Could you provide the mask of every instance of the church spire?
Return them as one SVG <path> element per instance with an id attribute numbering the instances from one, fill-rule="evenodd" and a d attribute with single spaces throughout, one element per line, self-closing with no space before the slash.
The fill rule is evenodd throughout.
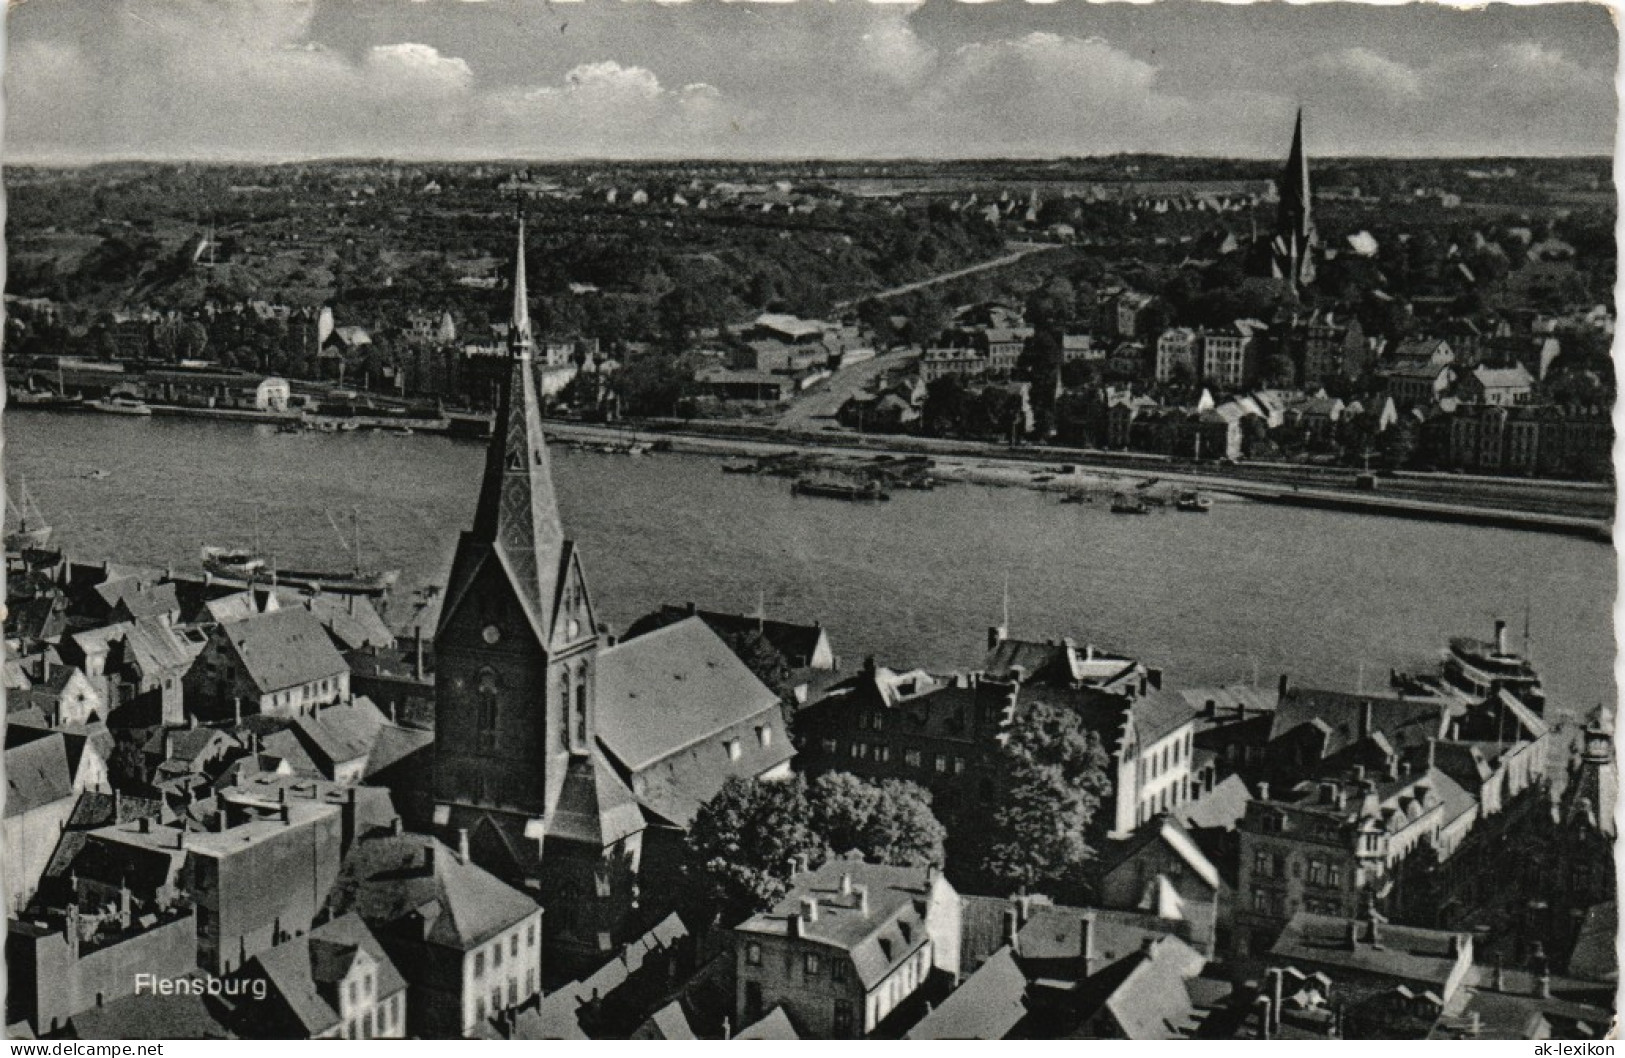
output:
<path id="1" fill-rule="evenodd" d="M 518 221 L 518 228 L 515 273 L 513 283 L 513 304 L 510 322 L 509 345 L 511 354 L 515 356 L 528 355 L 532 342 L 532 336 L 529 311 L 525 261 L 525 235 L 524 218 L 521 212 Z"/>
<path id="2" fill-rule="evenodd" d="M 1312 217 L 1312 198 L 1307 157 L 1303 146 L 1303 114 L 1301 106 L 1297 113 L 1290 150 L 1281 178 L 1275 240 L 1273 246 L 1274 270 L 1280 278 L 1288 279 L 1296 286 L 1314 282 L 1313 249 L 1319 244 Z"/>
<path id="3" fill-rule="evenodd" d="M 488 449 L 471 538 L 493 551 L 527 611 L 538 638 L 545 646 L 551 639 L 566 543 L 556 500 L 541 420 L 541 405 L 532 370 L 530 351 L 532 339 L 526 295 L 523 223 L 521 219 L 515 265 L 513 314 L 510 326 L 508 379 L 501 395 Z"/>

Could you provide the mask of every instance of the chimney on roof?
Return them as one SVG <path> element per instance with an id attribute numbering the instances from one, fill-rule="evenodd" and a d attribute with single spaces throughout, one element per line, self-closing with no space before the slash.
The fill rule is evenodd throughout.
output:
<path id="1" fill-rule="evenodd" d="M 1273 1016 L 1271 1000 L 1267 994 L 1261 994 L 1254 999 L 1254 1004 L 1257 1021 L 1257 1038 L 1268 1042 L 1272 1037 L 1272 1028 Z"/>
<path id="2" fill-rule="evenodd" d="M 286 803 L 282 803 L 279 809 L 279 817 L 281 822 L 286 825 L 291 825 L 290 807 Z"/>
<path id="3" fill-rule="evenodd" d="M 235 696 L 233 700 L 234 702 L 234 723 L 240 725 L 242 721 L 242 701 L 241 696 Z"/>
<path id="4" fill-rule="evenodd" d="M 1346 930 L 1345 943 L 1348 949 L 1355 950 L 1359 947 L 1359 933 L 1357 921 L 1350 919 L 1346 925 Z"/>
<path id="5" fill-rule="evenodd" d="M 173 739 L 172 732 L 166 728 L 164 732 L 162 745 L 163 749 L 164 759 L 167 760 L 173 756 Z"/>
<path id="6" fill-rule="evenodd" d="M 1095 921 L 1093 913 L 1080 917 L 1079 950 L 1078 954 L 1080 978 L 1086 978 L 1092 971 L 1094 958 Z"/>
<path id="7" fill-rule="evenodd" d="M 423 866 L 427 873 L 431 875 L 435 874 L 436 860 L 436 850 L 438 842 L 432 838 L 426 842 L 424 847 Z"/>
<path id="8" fill-rule="evenodd" d="M 801 908 L 800 917 L 809 923 L 818 921 L 819 913 L 819 905 L 816 895 L 803 896 L 800 901 Z"/>
<path id="9" fill-rule="evenodd" d="M 1505 969 L 1503 959 L 1498 957 L 1494 965 L 1493 988 L 1495 992 L 1501 993 L 1505 993 L 1506 989 Z"/>
<path id="10" fill-rule="evenodd" d="M 1503 656 L 1507 655 L 1507 621 L 1498 618 L 1494 623 L 1494 650 L 1497 655 Z"/>
<path id="11" fill-rule="evenodd" d="M 132 918 L 132 892 L 122 878 L 119 890 L 119 919 L 122 929 L 128 929 Z"/>
<path id="12" fill-rule="evenodd" d="M 1007 638 L 1008 633 L 1006 628 L 1002 626 L 988 626 L 987 633 L 987 649 L 990 650 L 994 649 Z"/>
<path id="13" fill-rule="evenodd" d="M 1019 954 L 1019 945 L 1018 936 L 1020 927 L 1017 909 L 1013 906 L 1005 909 L 1003 915 L 1004 943 L 1011 948 L 1014 953 Z"/>
<path id="14" fill-rule="evenodd" d="M 138 832 L 144 834 L 150 833 L 150 825 L 151 821 L 149 817 L 143 816 L 138 821 Z"/>
<path id="15" fill-rule="evenodd" d="M 1268 801 L 1270 798 L 1270 784 L 1267 782 L 1259 782 L 1257 785 L 1257 800 L 1262 801 Z"/>
<path id="16" fill-rule="evenodd" d="M 850 871 L 843 871 L 840 878 L 839 891 L 842 896 L 849 896 L 852 892 L 852 877 Z"/>
<path id="17" fill-rule="evenodd" d="M 1355 764 L 1353 767 L 1354 782 L 1363 784 L 1366 774 L 1366 770 L 1364 764 Z"/>
<path id="18" fill-rule="evenodd" d="M 799 938 L 803 936 L 806 923 L 799 908 L 788 914 L 786 923 L 787 927 L 787 935 L 791 938 Z"/>
<path id="19" fill-rule="evenodd" d="M 939 870 L 937 864 L 933 862 L 926 865 L 925 872 L 925 890 L 928 895 L 934 888 L 938 876 Z"/>
<path id="20" fill-rule="evenodd" d="M 1373 730 L 1373 703 L 1369 700 L 1362 700 L 1361 705 L 1359 734 L 1361 738 L 1369 738 Z"/>
<path id="21" fill-rule="evenodd" d="M 854 885 L 853 890 L 856 897 L 855 907 L 863 917 L 868 917 L 869 913 L 869 900 L 868 887 L 865 885 Z"/>
<path id="22" fill-rule="evenodd" d="M 1284 970 L 1278 967 L 1271 967 L 1265 972 L 1269 982 L 1269 993 L 1271 998 L 1270 1013 L 1272 1033 L 1278 1033 L 1282 1006 L 1283 994 Z"/>
<path id="23" fill-rule="evenodd" d="M 697 607 L 694 601 L 690 600 L 684 604 L 684 608 L 687 615 L 692 616 L 697 613 Z"/>
<path id="24" fill-rule="evenodd" d="M 198 720 L 195 712 L 189 715 L 188 722 L 188 728 L 195 731 L 198 726 Z"/>
<path id="25" fill-rule="evenodd" d="M 278 802 L 286 804 L 287 799 L 287 790 L 285 786 L 278 786 Z"/>
<path id="26" fill-rule="evenodd" d="M 393 836 L 400 836 L 404 831 L 404 826 L 402 816 L 396 815 L 391 819 L 390 832 Z"/>
<path id="27" fill-rule="evenodd" d="M 1427 767 L 1430 771 L 1436 767 L 1436 747 L 1437 743 L 1435 739 L 1429 738 L 1427 742 Z"/>
<path id="28" fill-rule="evenodd" d="M 865 675 L 872 676 L 877 672 L 877 664 L 875 656 L 871 654 L 865 656 L 862 670 Z"/>
<path id="29" fill-rule="evenodd" d="M 414 651 L 415 655 L 414 672 L 416 680 L 422 682 L 425 678 L 424 645 L 424 640 L 421 629 L 421 625 L 416 625 L 414 629 Z"/>
<path id="30" fill-rule="evenodd" d="M 1202 715 L 1207 718 L 1211 719 L 1216 717 L 1217 711 L 1217 703 L 1215 699 L 1210 698 L 1205 701 Z"/>
<path id="31" fill-rule="evenodd" d="M 1247 705 L 1243 700 L 1237 703 L 1237 723 L 1244 723 L 1247 719 Z"/>
<path id="32" fill-rule="evenodd" d="M 1288 695 L 1290 684 L 1289 674 L 1284 672 L 1280 676 L 1278 682 L 1278 693 L 1279 697 L 1284 698 Z"/>
<path id="33" fill-rule="evenodd" d="M 468 828 L 458 828 L 458 862 L 462 864 L 467 864 L 470 860 Z"/>

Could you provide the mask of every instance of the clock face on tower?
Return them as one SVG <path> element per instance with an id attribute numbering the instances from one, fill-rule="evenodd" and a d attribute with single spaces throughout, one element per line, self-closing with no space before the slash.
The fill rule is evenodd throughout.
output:
<path id="1" fill-rule="evenodd" d="M 501 637 L 501 632 L 497 625 L 493 624 L 487 624 L 482 631 L 482 637 L 487 644 L 494 645 L 500 641 Z"/>

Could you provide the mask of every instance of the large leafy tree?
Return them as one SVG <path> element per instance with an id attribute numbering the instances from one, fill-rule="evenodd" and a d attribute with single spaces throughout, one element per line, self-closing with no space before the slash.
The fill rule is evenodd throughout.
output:
<path id="1" fill-rule="evenodd" d="M 729 779 L 718 793 L 699 810 L 684 842 L 682 904 L 693 920 L 731 925 L 768 907 L 784 895 L 798 858 L 815 868 L 833 855 L 854 855 L 873 862 L 915 866 L 942 862 L 945 831 L 931 811 L 929 793 L 912 783 L 899 781 L 871 782 L 848 774 L 831 774 L 809 783 L 799 777 L 789 781 Z"/>
<path id="2" fill-rule="evenodd" d="M 945 830 L 931 810 L 931 793 L 916 783 L 899 780 L 867 781 L 846 772 L 831 772 L 817 778 L 810 786 L 809 795 L 813 826 L 821 834 L 831 852 L 838 855 L 857 853 L 868 861 L 903 866 L 919 866 L 943 863 Z"/>
<path id="3" fill-rule="evenodd" d="M 988 880 L 1012 890 L 1023 888 L 1045 890 L 1059 894 L 1075 893 L 1088 885 L 1087 869 L 1099 844 L 1105 821 L 1097 817 L 1110 792 L 1109 757 L 1097 733 L 1083 729 L 1076 712 L 1065 706 L 1035 699 L 1012 725 L 998 763 L 1002 777 L 991 803 L 984 806 L 976 823 L 980 828 L 981 870 Z"/>
<path id="4" fill-rule="evenodd" d="M 795 858 L 806 856 L 811 865 L 826 858 L 825 843 L 811 825 L 807 788 L 803 780 L 777 781 L 750 780 L 731 777 L 711 800 L 700 807 L 684 841 L 683 894 L 686 909 L 705 922 L 718 918 L 728 926 L 773 903 L 785 894 Z"/>

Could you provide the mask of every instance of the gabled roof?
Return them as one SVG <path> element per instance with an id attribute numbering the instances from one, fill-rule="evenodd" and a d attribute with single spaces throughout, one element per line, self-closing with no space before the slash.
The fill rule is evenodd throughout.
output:
<path id="1" fill-rule="evenodd" d="M 293 721 L 292 728 L 317 764 L 329 767 L 369 755 L 388 721 L 369 698 L 358 696 L 348 702 L 328 706 L 309 716 L 300 716 Z"/>
<path id="2" fill-rule="evenodd" d="M 733 1038 L 737 1040 L 796 1040 L 800 1039 L 783 1006 L 777 1006 L 760 1020 L 736 1033 Z"/>
<path id="3" fill-rule="evenodd" d="M 1196 1026 L 1196 1011 L 1185 983 L 1199 974 L 1205 965 L 1204 958 L 1178 938 L 1169 936 L 1153 941 L 1148 948 L 1126 959 L 1127 971 L 1109 992 L 1103 1004 L 1125 1039 L 1139 1040 L 1188 1038 Z"/>
<path id="4" fill-rule="evenodd" d="M 277 594 L 282 609 L 302 607 L 313 614 L 332 637 L 340 650 L 353 651 L 369 646 L 382 648 L 394 645 L 395 637 L 369 600 L 361 596 L 330 593 L 307 593 L 279 587 Z"/>
<path id="5" fill-rule="evenodd" d="M 314 1037 L 336 1026 L 342 1018 L 332 1004 L 339 997 L 324 995 L 324 986 L 338 985 L 353 964 L 358 952 L 365 952 L 376 965 L 374 987 L 377 997 L 389 997 L 405 988 L 405 980 L 358 914 L 348 913 L 312 930 L 308 934 L 253 956 L 247 972 L 251 977 L 257 968 L 284 1003 L 306 1037 Z"/>
<path id="6" fill-rule="evenodd" d="M 694 1040 L 699 1038 L 693 1030 L 679 1000 L 674 1000 L 653 1013 L 632 1035 L 632 1039 L 651 1040 Z"/>
<path id="7" fill-rule="evenodd" d="M 200 992 L 165 995 L 152 992 L 126 996 L 74 1015 L 69 1021 L 69 1036 L 83 1040 L 228 1039 L 236 1038 L 221 1021 L 217 1007 Z M 207 984 L 199 971 L 199 984 Z"/>
<path id="8" fill-rule="evenodd" d="M 1332 977 L 1337 978 L 1337 972 L 1373 974 L 1431 986 L 1442 986 L 1452 975 L 1457 958 L 1451 949 L 1456 933 L 1385 923 L 1380 926 L 1381 947 L 1374 946 L 1367 940 L 1370 923 L 1300 911 L 1294 915 L 1270 952 L 1271 961 L 1334 967 Z M 1360 939 L 1351 947 L 1348 940 L 1351 923 Z"/>
<path id="9" fill-rule="evenodd" d="M 456 853 L 432 837 L 415 834 L 371 834 L 357 841 L 346 856 L 335 896 L 343 906 L 334 910 L 354 910 L 374 928 L 413 921 L 427 943 L 468 952 L 539 911 L 539 906 L 530 897 L 504 883 L 474 863 L 460 861 Z"/>
<path id="10" fill-rule="evenodd" d="M 223 625 L 218 633 L 238 659 L 259 693 L 272 693 L 345 673 L 346 663 L 314 616 L 307 611 L 289 609 Z"/>
<path id="11" fill-rule="evenodd" d="M 597 734 L 600 741 L 623 767 L 636 772 L 679 750 L 779 707 L 777 696 L 756 677 L 704 621 L 695 616 L 603 650 L 597 660 Z M 784 746 L 784 760 L 790 756 L 789 746 Z"/>
<path id="12" fill-rule="evenodd" d="M 66 744 L 62 734 L 54 733 L 17 746 L 8 746 L 4 753 L 4 771 L 6 783 L 4 817 L 9 819 L 74 797 L 73 776 Z"/>
<path id="13" fill-rule="evenodd" d="M 817 920 L 804 920 L 803 938 L 847 953 L 864 987 L 873 987 L 926 941 L 926 908 L 934 884 L 945 885 L 942 881 L 931 882 L 928 869 L 885 866 L 836 858 L 814 871 L 792 877 L 790 890 L 770 911 L 758 914 L 736 928 L 737 932 L 787 935 L 789 915 L 800 912 L 802 898 L 816 899 L 819 905 Z M 868 904 L 866 914 L 858 905 L 857 886 L 866 887 Z M 851 891 L 842 893 L 842 875 L 850 875 Z"/>
<path id="14" fill-rule="evenodd" d="M 1200 829 L 1214 829 L 1233 830 L 1244 814 L 1251 795 L 1245 783 L 1238 775 L 1231 775 L 1214 786 L 1212 790 L 1194 800 L 1183 803 L 1174 810 L 1176 815 L 1188 827 Z"/>
<path id="15" fill-rule="evenodd" d="M 180 606 L 175 585 L 169 582 L 154 584 L 137 577 L 125 577 L 106 581 L 96 586 L 95 592 L 110 610 L 117 609 L 130 619 L 161 616 L 180 612 Z"/>
<path id="16" fill-rule="evenodd" d="M 970 1039 L 989 1040 L 1006 1038 L 1027 1015 L 1025 996 L 1028 981 L 1008 946 L 999 950 L 912 1028 L 903 1038 L 910 1040 L 933 1040 Z"/>
<path id="17" fill-rule="evenodd" d="M 1298 687 L 1291 687 L 1281 699 L 1274 715 L 1270 736 L 1271 742 L 1316 719 L 1323 723 L 1327 741 L 1323 751 L 1325 757 L 1340 752 L 1359 740 L 1363 706 L 1370 703 L 1373 731 L 1382 732 L 1393 745 L 1400 747 L 1419 745 L 1443 735 L 1448 705 L 1436 698 L 1380 697 Z"/>
<path id="18" fill-rule="evenodd" d="M 132 623 L 124 637 L 128 658 L 139 666 L 142 672 L 150 676 L 162 673 L 184 673 L 202 650 L 202 645 L 187 640 L 158 618 L 142 616 Z"/>
<path id="19" fill-rule="evenodd" d="M 690 616 L 699 618 L 720 636 L 759 633 L 781 653 L 792 666 L 807 664 L 828 636 L 821 624 L 803 624 L 680 606 L 667 605 L 631 625 L 624 638 L 631 639 Z"/>
<path id="20" fill-rule="evenodd" d="M 1143 825 L 1122 841 L 1110 843 L 1100 852 L 1109 872 L 1128 862 L 1149 846 L 1156 843 L 1164 844 L 1184 862 L 1195 875 L 1216 891 L 1220 888 L 1219 871 L 1197 846 L 1180 822 L 1169 815 L 1153 820 Z"/>

